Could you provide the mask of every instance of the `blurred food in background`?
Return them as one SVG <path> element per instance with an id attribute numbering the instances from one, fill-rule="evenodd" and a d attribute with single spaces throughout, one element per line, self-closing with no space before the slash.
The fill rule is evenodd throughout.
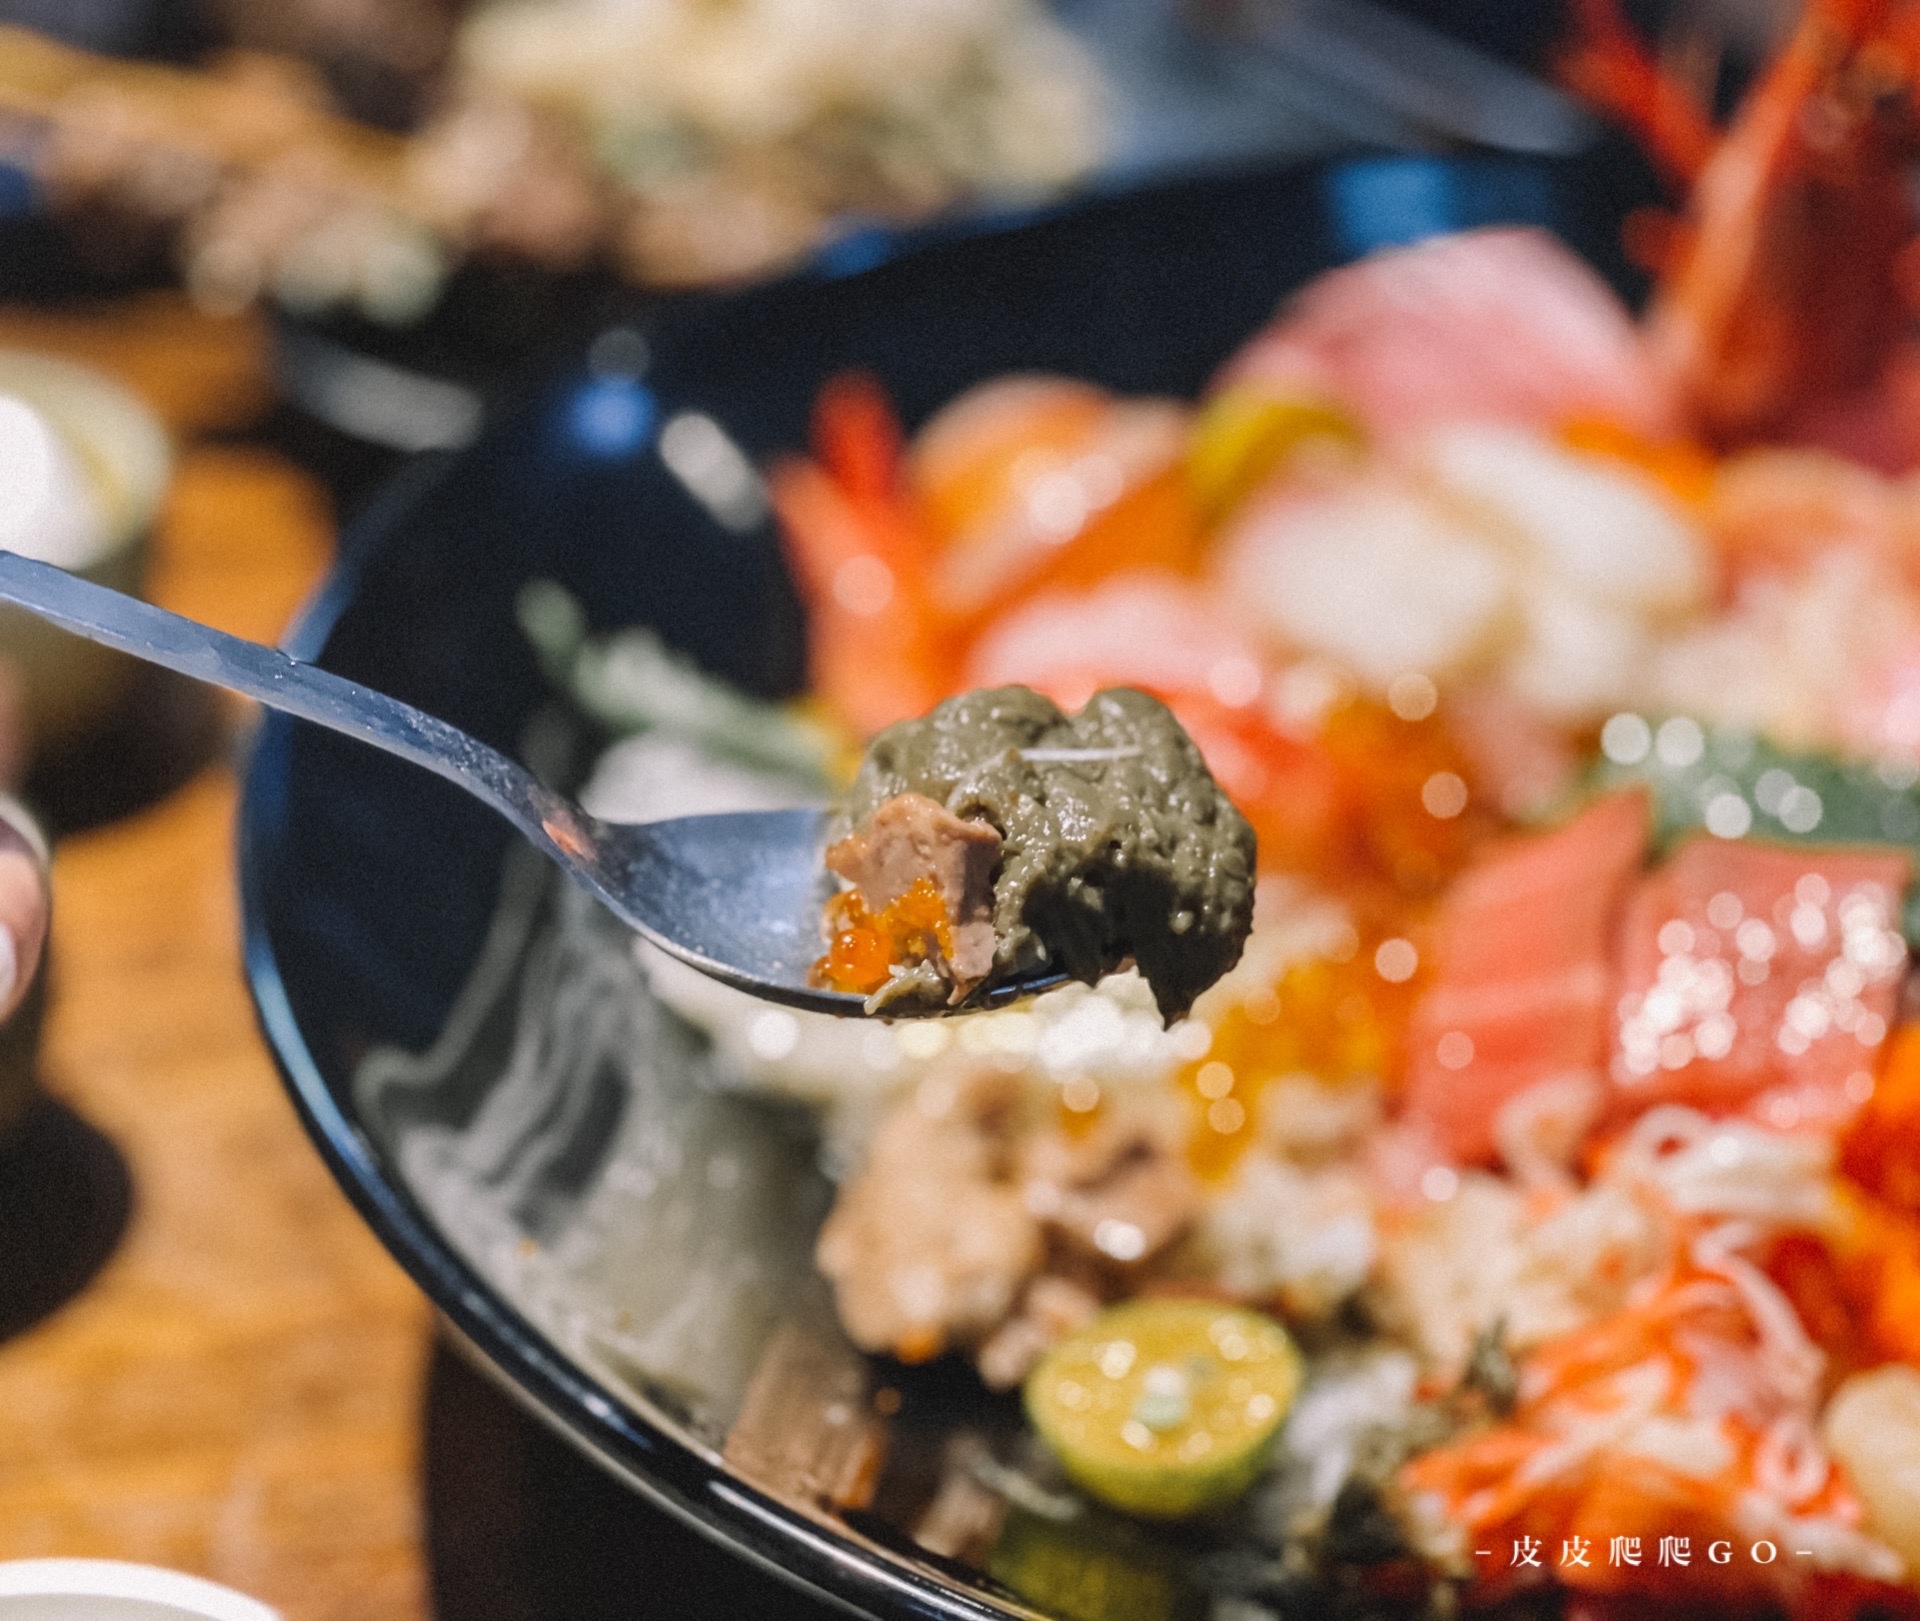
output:
<path id="1" fill-rule="evenodd" d="M 634 274 L 671 282 L 741 274 L 789 259 L 812 244 L 834 213 L 910 218 L 975 195 L 1029 197 L 1058 189 L 1086 172 L 1101 156 L 1098 87 L 1085 55 L 1033 0 L 753 0 L 721 6 L 684 0 L 503 0 L 474 13 L 456 49 L 461 104 L 426 133 L 434 186 L 449 196 L 531 138 L 526 109 L 555 118 L 586 145 L 603 174 L 636 204 L 617 228 L 616 252 Z"/>
<path id="2" fill-rule="evenodd" d="M 1085 174 L 1104 153 L 1101 82 L 1087 55 L 1033 0 L 547 0 L 497 0 L 459 17 L 429 6 L 227 7 L 236 47 L 195 68 L 106 58 L 22 29 L 0 30 L 0 140 L 61 214 L 118 257 L 167 253 L 198 301 L 229 309 L 269 297 L 299 314 L 347 310 L 396 326 L 427 313 L 451 269 L 469 258 L 506 258 L 560 271 L 604 267 L 645 285 L 674 286 L 748 276 L 794 261 L 846 219 L 908 221 L 970 199 L 1044 196 Z M 387 129 L 344 110 L 349 99 L 404 127 Z"/>
<path id="3" fill-rule="evenodd" d="M 149 409 L 120 385 L 86 367 L 47 355 L 0 348 L 0 547 L 61 566 L 103 584 L 138 595 L 146 575 L 152 526 L 171 475 L 172 453 L 165 431 Z M 98 728 L 125 689 L 133 667 L 125 659 L 12 608 L 0 609 L 0 750 L 0 783 L 19 781 L 29 756 L 70 744 Z"/>
<path id="4" fill-rule="evenodd" d="M 214 41 L 227 46 L 299 59 L 317 67 L 349 116 L 387 128 L 409 128 L 428 114 L 437 85 L 449 62 L 461 17 L 472 8 L 474 0 L 203 0 L 183 10 L 190 38 L 148 40 L 148 53 L 178 57 Z M 88 43 L 69 30 L 54 29 L 72 43 Z"/>

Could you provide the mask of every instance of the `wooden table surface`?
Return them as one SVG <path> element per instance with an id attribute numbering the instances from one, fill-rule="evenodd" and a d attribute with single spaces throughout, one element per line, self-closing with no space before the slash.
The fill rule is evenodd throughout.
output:
<path id="1" fill-rule="evenodd" d="M 46 1087 L 115 1143 L 132 1174 L 132 1219 L 112 1259 L 78 1298 L 0 1348 L 0 1558 L 61 1555 L 127 1558 L 197 1572 L 260 1596 L 295 1621 L 425 1616 L 417 1476 L 419 1391 L 430 1329 L 424 1301 L 353 1214 L 300 1130 L 258 1033 L 241 972 L 233 859 L 234 771 L 223 761 L 148 810 L 62 843 L 55 862 L 51 1002 L 42 1060 Z M 154 594 L 162 603 L 250 637 L 273 639 L 326 564 L 332 521 L 319 487 L 273 453 L 207 434 L 241 426 L 266 400 L 260 332 L 249 324 L 203 318 L 168 297 L 107 311 L 56 315 L 0 310 L 0 342 L 63 350 L 117 371 L 149 397 L 183 439 L 183 458 L 159 533 Z"/>

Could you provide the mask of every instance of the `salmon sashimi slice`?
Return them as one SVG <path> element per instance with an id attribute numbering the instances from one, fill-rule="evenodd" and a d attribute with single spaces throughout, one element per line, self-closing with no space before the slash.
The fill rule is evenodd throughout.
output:
<path id="1" fill-rule="evenodd" d="M 1637 1112 L 1655 1102 L 1678 1101 L 1715 1111 L 1754 1110 L 1766 1124 L 1784 1130 L 1845 1119 L 1870 1097 L 1878 1055 L 1892 1021 L 1908 957 L 1898 926 L 1901 901 L 1912 875 L 1910 856 L 1894 849 L 1825 849 L 1722 840 L 1700 834 L 1633 889 L 1623 926 L 1621 978 L 1610 1072 L 1617 1110 Z"/>
<path id="2" fill-rule="evenodd" d="M 1600 417 L 1656 439 L 1671 437 L 1679 420 L 1672 391 L 1654 366 L 1626 307 L 1590 268 L 1544 231 L 1495 228 L 1448 235 L 1410 247 L 1388 250 L 1319 277 L 1228 362 L 1220 382 L 1284 396 L 1328 398 L 1342 403 L 1379 437 L 1397 438 L 1459 420 L 1499 421 L 1552 432 L 1574 418 Z"/>
<path id="3" fill-rule="evenodd" d="M 1439 1148 L 1457 1162 L 1486 1161 L 1495 1155 L 1497 1121 L 1503 1105 L 1536 1085 L 1575 1076 L 1599 1079 L 1605 1062 L 1612 1004 L 1612 962 L 1619 910 L 1629 880 L 1643 862 L 1649 839 L 1649 805 L 1636 790 L 1600 799 L 1558 830 L 1499 844 L 1465 873 L 1446 895 L 1435 923 L 1433 981 L 1412 1010 L 1407 1043 L 1405 1113 L 1431 1131 Z"/>

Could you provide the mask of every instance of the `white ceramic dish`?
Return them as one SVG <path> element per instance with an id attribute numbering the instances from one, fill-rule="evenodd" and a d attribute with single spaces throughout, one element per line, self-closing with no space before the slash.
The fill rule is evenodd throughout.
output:
<path id="1" fill-rule="evenodd" d="M 0 1621 L 280 1621 L 278 1612 L 252 1598 L 200 1578 L 155 1567 L 115 1561 L 72 1559 L 43 1559 L 0 1563 Z"/>
<path id="2" fill-rule="evenodd" d="M 145 579 L 152 527 L 172 474 L 173 452 L 165 430 L 153 413 L 130 391 L 93 369 L 54 357 L 18 350 L 0 350 L 0 393 L 26 401 L 63 438 L 79 460 L 105 523 L 101 543 L 77 572 L 97 582 L 138 595 Z M 0 610 L 0 656 L 16 671 L 32 750 L 48 751 L 97 727 L 124 690 L 131 665 L 121 657 L 57 631 L 13 608 Z"/>

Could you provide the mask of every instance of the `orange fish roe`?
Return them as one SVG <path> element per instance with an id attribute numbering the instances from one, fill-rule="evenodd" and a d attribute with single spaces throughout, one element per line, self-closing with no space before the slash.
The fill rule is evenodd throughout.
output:
<path id="1" fill-rule="evenodd" d="M 1909 1216 L 1920 1217 L 1920 1025 L 1897 1029 L 1887 1046 L 1876 1084 L 1864 1109 L 1841 1140 L 1841 1164 L 1846 1173 L 1879 1200 Z"/>
<path id="2" fill-rule="evenodd" d="M 1837 1189 L 1835 1217 L 1824 1234 L 1791 1233 L 1774 1242 L 1766 1257 L 1766 1270 L 1794 1306 L 1811 1337 L 1830 1355 L 1835 1377 L 1890 1361 L 1920 1363 L 1920 1223 L 1841 1184 Z"/>
<path id="3" fill-rule="evenodd" d="M 1838 1186 L 1837 1217 L 1824 1233 L 1790 1233 L 1774 1243 L 1765 1264 L 1839 1374 L 1890 1360 L 1920 1362 L 1920 1025 L 1897 1029 L 1886 1044 L 1871 1097 L 1840 1138 L 1840 1166 L 1846 1180 Z"/>
<path id="4" fill-rule="evenodd" d="M 1270 990 L 1256 992 L 1228 1011 L 1216 1024 L 1207 1054 L 1184 1068 L 1178 1082 L 1192 1100 L 1197 1118 L 1188 1146 L 1189 1163 L 1201 1177 L 1217 1178 L 1229 1173 L 1254 1139 L 1260 1094 L 1274 1081 L 1300 1073 L 1335 1084 L 1391 1075 L 1397 1068 L 1400 1041 L 1420 978 L 1418 950 L 1409 939 L 1375 928 L 1364 937 L 1350 933 L 1332 953 L 1294 962 Z"/>
<path id="5" fill-rule="evenodd" d="M 1055 1092 L 1053 1114 L 1055 1125 L 1067 1139 L 1076 1140 L 1086 1138 L 1110 1116 L 1106 1091 L 1094 1077 L 1082 1071 L 1078 1071 L 1065 1078 Z"/>
<path id="6" fill-rule="evenodd" d="M 949 958 L 952 950 L 952 922 L 932 879 L 922 878 L 886 907 L 874 913 L 854 890 L 840 892 L 828 902 L 824 919 L 830 942 L 828 951 L 814 964 L 813 979 L 828 989 L 865 996 L 882 988 L 897 966 L 908 966 L 935 958 Z"/>
<path id="7" fill-rule="evenodd" d="M 1651 440 L 1616 422 L 1598 417 L 1580 417 L 1565 423 L 1560 438 L 1569 449 L 1610 458 L 1636 466 L 1665 487 L 1669 493 L 1687 504 L 1704 500 L 1712 484 L 1715 462 L 1705 449 L 1692 441 L 1679 439 Z"/>
<path id="8" fill-rule="evenodd" d="M 1426 895 L 1436 890 L 1455 874 L 1498 821 L 1470 790 L 1470 768 L 1437 707 L 1406 715 L 1373 700 L 1355 698 L 1339 703 L 1326 717 L 1317 740 L 1338 773 L 1351 806 L 1358 847 L 1353 851 L 1355 879 L 1381 878 L 1402 895 Z"/>

